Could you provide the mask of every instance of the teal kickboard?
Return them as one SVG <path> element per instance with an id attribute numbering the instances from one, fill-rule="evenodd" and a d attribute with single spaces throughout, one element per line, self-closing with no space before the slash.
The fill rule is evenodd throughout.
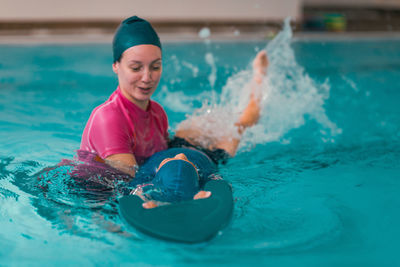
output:
<path id="1" fill-rule="evenodd" d="M 204 190 L 213 192 L 209 198 L 186 201 L 165 205 L 150 209 L 144 209 L 142 206 L 143 200 L 134 195 L 130 195 L 120 198 L 119 203 L 119 213 L 126 223 L 133 227 L 140 232 L 159 239 L 176 242 L 192 244 L 205 242 L 210 240 L 216 236 L 230 221 L 233 211 L 233 198 L 231 186 L 225 180 L 212 180 L 205 185 Z"/>

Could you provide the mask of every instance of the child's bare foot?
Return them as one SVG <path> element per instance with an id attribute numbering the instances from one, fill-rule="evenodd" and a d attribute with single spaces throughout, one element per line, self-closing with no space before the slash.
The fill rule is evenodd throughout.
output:
<path id="1" fill-rule="evenodd" d="M 266 74 L 267 68 L 269 64 L 268 58 L 265 50 L 261 50 L 256 56 L 253 62 L 253 66 L 254 80 L 255 80 L 257 84 L 261 84 L 263 78 Z"/>
<path id="2" fill-rule="evenodd" d="M 209 191 L 199 191 L 193 198 L 194 200 L 198 199 L 207 198 L 211 196 L 211 192 Z"/>

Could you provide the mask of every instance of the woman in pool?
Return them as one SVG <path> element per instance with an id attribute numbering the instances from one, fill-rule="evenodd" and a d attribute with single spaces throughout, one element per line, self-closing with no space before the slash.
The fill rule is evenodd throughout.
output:
<path id="1" fill-rule="evenodd" d="M 94 109 L 83 132 L 79 154 L 82 159 L 86 154 L 95 155 L 95 161 L 105 162 L 111 166 L 124 172 L 134 177 L 137 169 L 148 158 L 157 152 L 168 149 L 168 120 L 165 112 L 159 104 L 151 100 L 151 96 L 155 91 L 159 83 L 162 71 L 162 56 L 161 45 L 158 35 L 147 21 L 135 16 L 124 20 L 116 31 L 113 42 L 113 71 L 117 74 L 119 85 L 107 101 Z M 202 149 L 215 161 L 234 155 L 240 141 L 240 136 L 246 128 L 257 122 L 260 110 L 258 94 L 253 91 L 248 105 L 236 124 L 238 133 L 218 140 L 209 140 L 208 146 Z M 175 137 L 170 143 L 170 148 L 184 145 L 197 146 L 196 137 L 205 135 L 201 129 L 192 128 L 178 129 Z M 263 50 L 256 56 L 253 65 L 255 83 L 261 83 L 262 78 L 265 74 L 268 62 L 266 54 Z M 190 122 L 193 126 L 196 122 Z"/>
<path id="2" fill-rule="evenodd" d="M 117 74 L 119 85 L 107 101 L 94 109 L 87 123 L 82 136 L 80 152 L 85 151 L 95 154 L 98 161 L 104 161 L 108 164 L 134 177 L 138 165 L 143 163 L 145 159 L 157 152 L 167 148 L 168 131 L 168 120 L 165 112 L 159 104 L 150 99 L 157 87 L 162 73 L 162 55 L 160 39 L 149 22 L 134 16 L 123 21 L 120 25 L 115 34 L 113 42 L 113 71 Z"/>

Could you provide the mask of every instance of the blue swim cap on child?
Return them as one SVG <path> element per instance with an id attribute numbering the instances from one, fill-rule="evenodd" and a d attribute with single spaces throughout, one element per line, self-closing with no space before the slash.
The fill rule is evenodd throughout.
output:
<path id="1" fill-rule="evenodd" d="M 161 50 L 161 43 L 157 34 L 149 22 L 136 16 L 132 16 L 132 17 L 125 19 L 119 26 L 114 36 L 113 43 L 113 55 L 114 63 L 120 59 L 124 51 L 131 47 L 138 45 L 148 44 L 158 46 Z"/>
<path id="2" fill-rule="evenodd" d="M 193 199 L 193 197 L 199 190 L 199 177 L 197 172 L 194 166 L 190 163 L 186 161 L 177 159 L 178 160 L 172 160 L 166 163 L 159 169 L 154 178 L 153 181 L 154 186 L 160 191 L 151 195 L 154 200 L 166 202 L 174 202 L 188 200 Z"/>

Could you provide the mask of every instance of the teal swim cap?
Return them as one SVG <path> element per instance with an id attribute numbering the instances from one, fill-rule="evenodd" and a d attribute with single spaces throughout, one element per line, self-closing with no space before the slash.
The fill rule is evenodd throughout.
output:
<path id="1" fill-rule="evenodd" d="M 136 16 L 132 16 L 132 17 L 125 19 L 119 26 L 114 36 L 113 43 L 113 55 L 114 63 L 120 59 L 124 51 L 131 47 L 139 45 L 148 44 L 158 46 L 161 50 L 161 43 L 159 38 L 157 34 L 149 22 Z"/>
<path id="2" fill-rule="evenodd" d="M 199 177 L 197 172 L 194 166 L 190 163 L 184 160 L 176 159 L 177 160 L 172 160 L 164 164 L 157 172 L 152 182 L 157 189 L 149 195 L 155 200 L 165 202 L 175 202 L 193 199 L 194 195 L 199 191 Z"/>

